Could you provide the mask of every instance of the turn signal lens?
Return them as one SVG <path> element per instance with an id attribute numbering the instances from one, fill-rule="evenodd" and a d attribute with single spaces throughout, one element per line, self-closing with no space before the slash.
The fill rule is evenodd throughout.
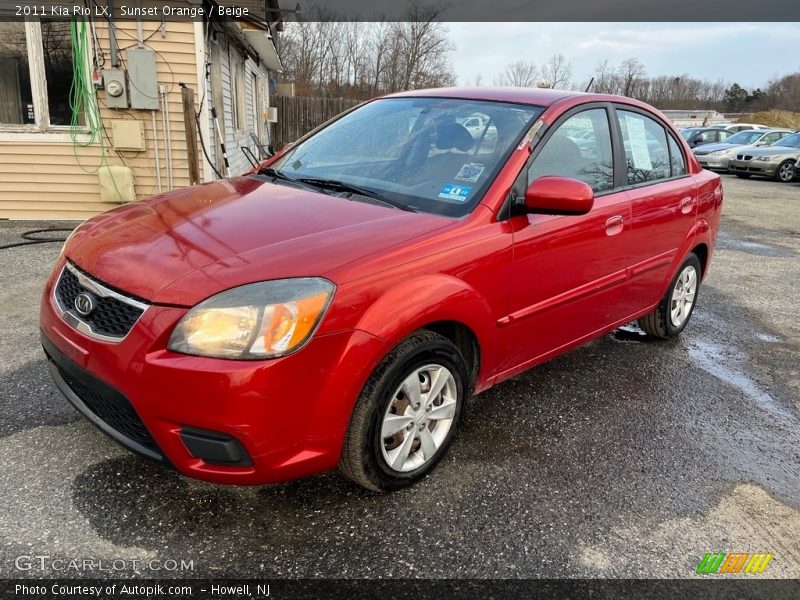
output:
<path id="1" fill-rule="evenodd" d="M 169 350 L 189 354 L 227 358 L 255 359 L 279 357 L 298 349 L 310 338 L 326 311 L 335 289 L 332 283 L 320 278 L 299 278 L 247 285 L 224 292 L 199 304 L 186 315 L 175 328 L 168 344 Z"/>

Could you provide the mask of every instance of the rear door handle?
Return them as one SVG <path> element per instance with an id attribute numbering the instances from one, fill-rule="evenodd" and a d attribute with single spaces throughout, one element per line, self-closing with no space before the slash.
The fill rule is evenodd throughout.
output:
<path id="1" fill-rule="evenodd" d="M 690 197 L 686 197 L 681 200 L 680 205 L 680 209 L 682 214 L 688 214 L 692 211 L 694 204 L 694 198 Z"/>
<path id="2" fill-rule="evenodd" d="M 624 227 L 624 220 L 623 216 L 619 215 L 615 215 L 607 219 L 605 226 L 606 234 L 609 236 L 613 236 L 618 234 L 622 232 Z"/>

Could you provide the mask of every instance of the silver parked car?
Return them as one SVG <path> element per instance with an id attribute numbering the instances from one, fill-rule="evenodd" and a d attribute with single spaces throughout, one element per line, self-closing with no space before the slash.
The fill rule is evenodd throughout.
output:
<path id="1" fill-rule="evenodd" d="M 729 160 L 744 150 L 771 145 L 793 132 L 789 129 L 774 128 L 765 130 L 745 130 L 733 135 L 722 142 L 702 145 L 694 148 L 693 151 L 702 167 L 713 170 L 727 171 Z"/>
<path id="2" fill-rule="evenodd" d="M 774 144 L 766 147 L 745 150 L 737 152 L 736 156 L 729 160 L 729 171 L 735 173 L 738 177 L 745 178 L 755 175 L 773 178 L 779 181 L 788 183 L 794 179 L 795 173 L 794 165 L 800 158 L 800 132 L 796 132 L 785 137 Z"/>

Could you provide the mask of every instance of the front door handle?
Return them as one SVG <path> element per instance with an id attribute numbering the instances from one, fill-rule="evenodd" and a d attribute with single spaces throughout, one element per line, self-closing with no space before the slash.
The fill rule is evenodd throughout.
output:
<path id="1" fill-rule="evenodd" d="M 605 227 L 606 233 L 609 236 L 613 236 L 618 234 L 622 232 L 624 227 L 624 220 L 623 216 L 619 215 L 615 215 L 607 219 Z"/>
<path id="2" fill-rule="evenodd" d="M 688 214 L 693 211 L 694 202 L 694 198 L 690 197 L 684 197 L 680 203 L 680 210 L 682 214 Z"/>

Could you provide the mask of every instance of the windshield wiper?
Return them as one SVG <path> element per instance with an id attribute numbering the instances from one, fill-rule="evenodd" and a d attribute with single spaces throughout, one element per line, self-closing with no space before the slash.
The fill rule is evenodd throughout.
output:
<path id="1" fill-rule="evenodd" d="M 260 169 L 256 174 L 271 177 L 275 180 L 284 181 L 295 186 L 305 189 L 312 190 L 318 189 L 318 186 L 305 182 L 301 179 L 296 179 L 289 176 L 278 170 L 271 167 L 267 167 Z"/>
<path id="2" fill-rule="evenodd" d="M 300 177 L 296 181 L 309 184 L 320 188 L 337 190 L 371 198 L 392 207 L 411 212 L 418 212 L 406 204 L 391 200 L 383 196 L 372 190 L 352 184 L 332 179 Z"/>
<path id="3" fill-rule="evenodd" d="M 278 179 L 286 181 L 294 182 L 296 180 L 286 175 L 282 172 L 275 169 L 271 167 L 266 167 L 259 170 L 257 174 L 262 175 L 266 175 Z"/>

